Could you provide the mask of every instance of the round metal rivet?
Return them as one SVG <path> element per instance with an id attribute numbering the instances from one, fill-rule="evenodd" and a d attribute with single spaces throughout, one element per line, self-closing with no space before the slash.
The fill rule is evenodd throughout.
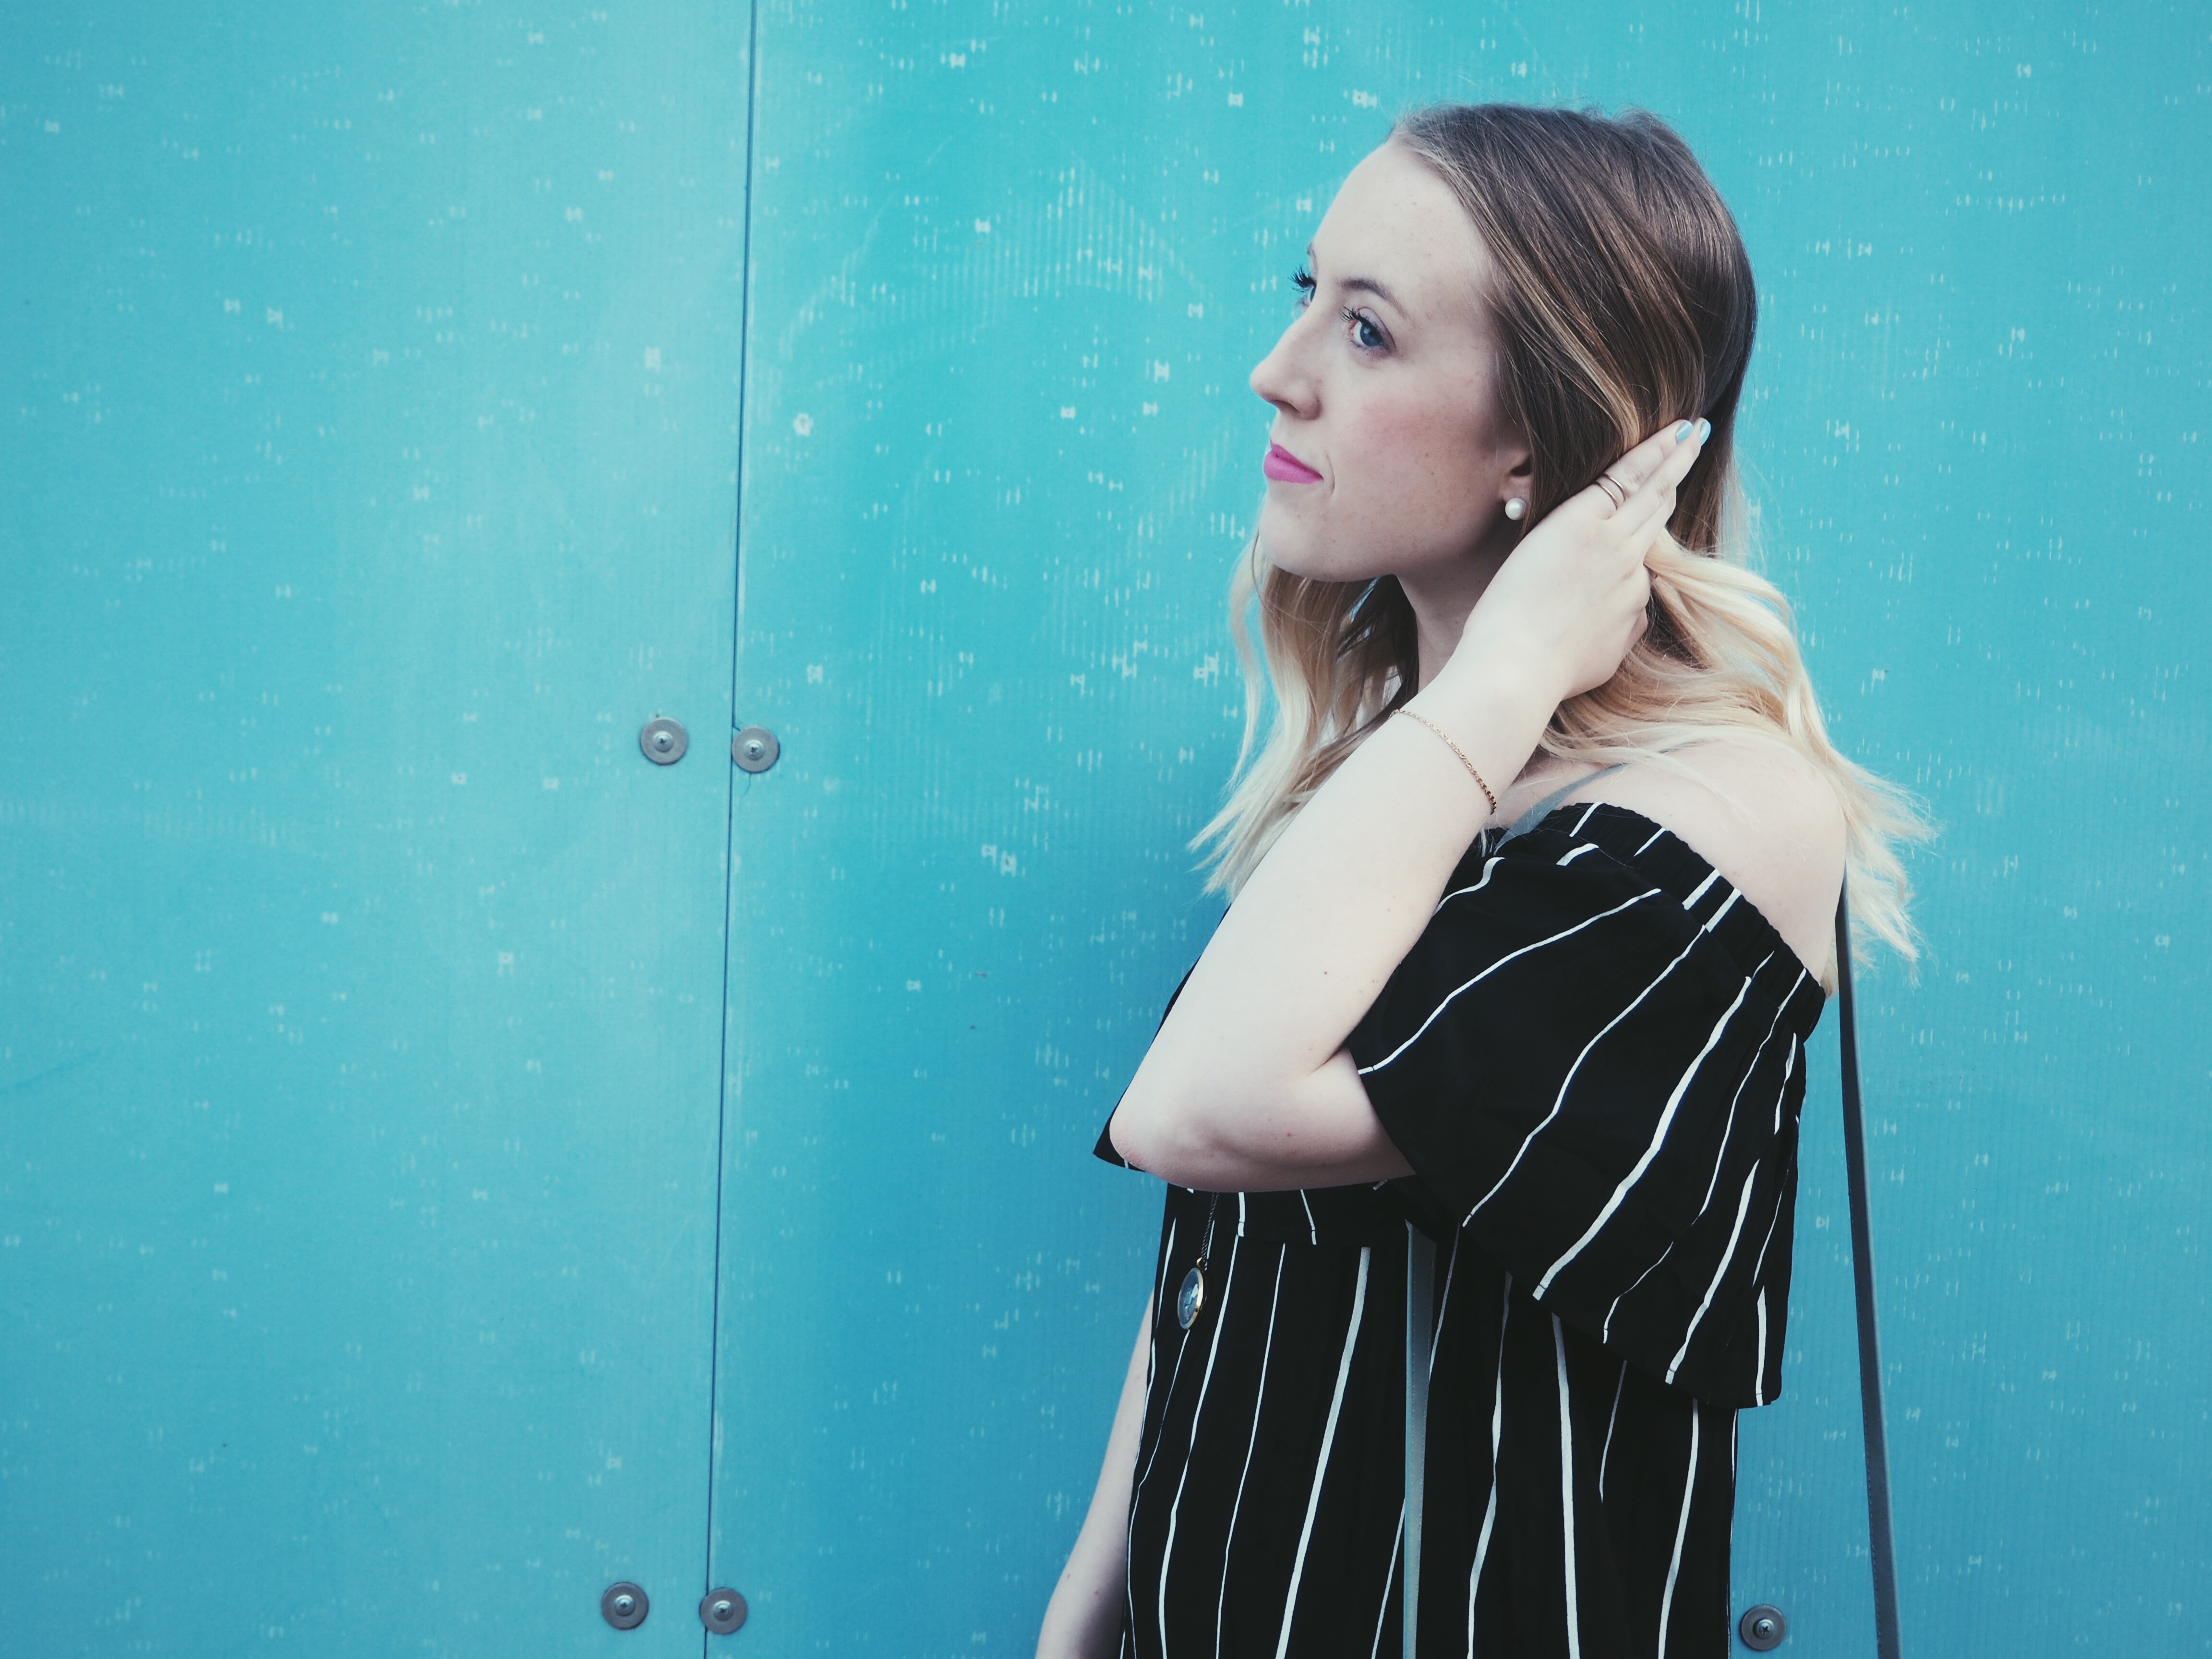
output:
<path id="1" fill-rule="evenodd" d="M 688 748 L 688 735 L 684 726 L 674 720 L 663 717 L 648 721 L 640 732 L 640 746 L 646 757 L 659 765 L 672 764 L 682 758 Z"/>
<path id="2" fill-rule="evenodd" d="M 745 1623 L 750 1610 L 742 1595 L 732 1589 L 719 1589 L 709 1591 L 700 1605 L 699 1612 L 702 1621 L 709 1632 L 720 1634 L 733 1633 Z"/>
<path id="3" fill-rule="evenodd" d="M 780 755 L 780 744 L 775 735 L 766 727 L 749 726 L 736 733 L 732 743 L 732 760 L 741 769 L 752 774 L 763 773 L 775 765 Z"/>
<path id="4" fill-rule="evenodd" d="M 627 1581 L 617 1581 L 606 1588 L 602 1595 L 600 1606 L 603 1617 L 610 1626 L 618 1630 L 630 1630 L 641 1626 L 648 1615 L 650 1602 L 646 1592 L 639 1584 Z"/>
<path id="5" fill-rule="evenodd" d="M 1778 1649 L 1787 1636 L 1787 1620 L 1779 1608 L 1767 1603 L 1749 1607 L 1739 1620 L 1738 1632 L 1745 1646 L 1754 1651 L 1765 1652 Z"/>

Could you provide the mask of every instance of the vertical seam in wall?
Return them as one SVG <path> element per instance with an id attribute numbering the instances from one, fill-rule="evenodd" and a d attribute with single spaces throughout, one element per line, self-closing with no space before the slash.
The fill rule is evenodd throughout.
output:
<path id="1" fill-rule="evenodd" d="M 721 1271 L 732 1023 L 730 960 L 735 945 L 734 903 L 737 771 L 733 761 L 726 757 L 724 940 L 715 1158 L 714 1243 L 710 1302 L 708 1435 L 703 1593 L 715 1586 L 715 1496 L 719 1443 Z M 731 668 L 727 727 L 735 731 L 744 609 L 743 526 L 745 495 L 750 313 L 750 236 L 756 186 L 755 155 L 759 95 L 758 0 L 749 8 L 747 45 L 747 102 L 744 171 L 745 199 L 740 250 L 736 487 L 731 547 L 734 569 Z M 703 1656 L 713 1633 L 702 1629 L 701 1638 Z"/>

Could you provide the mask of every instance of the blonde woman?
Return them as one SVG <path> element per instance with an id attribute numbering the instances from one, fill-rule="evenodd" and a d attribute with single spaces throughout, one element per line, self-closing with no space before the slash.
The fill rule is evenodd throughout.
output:
<path id="1" fill-rule="evenodd" d="M 1043 1654 L 1628 1656 L 1725 1654 L 1736 1411 L 1776 1396 L 1784 1347 L 1803 1051 L 1833 977 L 1832 922 L 1845 873 L 1860 925 L 1909 952 L 1895 837 L 1915 827 L 1899 799 L 1829 746 L 1779 595 L 1735 557 L 1732 428 L 1754 330 L 1753 280 L 1733 222 L 1692 155 L 1661 122 L 1504 106 L 1421 112 L 1352 171 L 1313 238 L 1298 314 L 1250 380 L 1274 411 L 1265 505 L 1233 610 L 1257 602 L 1276 720 L 1208 833 L 1231 908 L 1178 994 L 1101 1140 L 1100 1152 L 1170 1182 L 1157 1273 L 1092 1505 L 1045 1620 Z"/>

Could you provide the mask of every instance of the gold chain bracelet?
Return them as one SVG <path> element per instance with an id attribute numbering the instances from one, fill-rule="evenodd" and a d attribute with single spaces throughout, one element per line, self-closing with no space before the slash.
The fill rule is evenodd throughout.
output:
<path id="1" fill-rule="evenodd" d="M 1498 799 L 1472 761 L 1443 728 L 1418 711 L 1402 706 L 1394 712 L 1412 718 L 1434 733 L 1459 760 L 1477 784 L 1488 803 L 1490 813 L 1495 815 L 1498 807 Z"/>

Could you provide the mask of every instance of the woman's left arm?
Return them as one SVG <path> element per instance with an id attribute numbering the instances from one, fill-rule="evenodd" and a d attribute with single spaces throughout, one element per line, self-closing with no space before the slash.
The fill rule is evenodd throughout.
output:
<path id="1" fill-rule="evenodd" d="M 1134 1166 L 1202 1190 L 1262 1190 L 1385 1178 L 1409 1172 L 1372 1112 L 1343 1043 L 1422 929 L 1447 879 L 1487 815 L 1487 802 L 1448 748 L 1411 721 L 1391 720 L 1363 744 L 1304 807 L 1239 893 L 1176 1001 L 1114 1115 L 1109 1132 L 1117 1152 Z M 1415 702 L 1469 751 L 1485 776 L 1516 775 L 1551 711 L 1500 687 L 1449 701 L 1425 691 Z"/>
<path id="2" fill-rule="evenodd" d="M 1489 802 L 1449 747 L 1412 721 L 1392 720 L 1365 740 L 1304 807 L 1245 884 L 1184 987 L 1115 1113 L 1109 1131 L 1117 1152 L 1132 1164 L 1189 1187 L 1254 1190 L 1387 1178 L 1409 1170 L 1375 1117 L 1343 1043 L 1425 925 L 1447 880 L 1489 813 Z M 1516 778 L 1560 701 L 1609 678 L 1643 629 L 1650 586 L 1644 560 L 1673 509 L 1675 484 L 1698 453 L 1698 441 L 1666 431 L 1632 451 L 1611 470 L 1632 489 L 1620 507 L 1595 485 L 1547 516 L 1509 559 L 1473 611 L 1454 657 L 1407 705 L 1442 727 L 1493 787 Z"/>

